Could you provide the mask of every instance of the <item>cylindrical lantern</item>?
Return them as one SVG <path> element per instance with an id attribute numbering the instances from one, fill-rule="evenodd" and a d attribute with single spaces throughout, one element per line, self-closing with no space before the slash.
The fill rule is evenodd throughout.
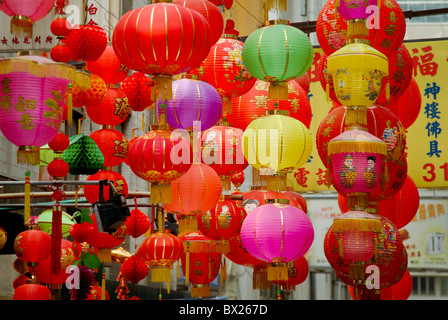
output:
<path id="1" fill-rule="evenodd" d="M 231 200 L 231 196 L 223 196 L 217 203 L 215 207 L 206 212 L 200 213 L 198 215 L 198 222 L 199 230 L 206 236 L 217 241 L 217 251 L 221 252 L 225 254 L 229 251 L 229 240 L 239 235 L 240 233 L 241 226 L 246 215 L 246 213 L 241 203 L 236 201 Z"/>
<path id="2" fill-rule="evenodd" d="M 287 83 L 288 93 L 288 99 L 276 101 L 268 98 L 268 91 L 271 84 L 267 81 L 257 80 L 254 86 L 246 93 L 238 97 L 232 99 L 232 113 L 227 116 L 227 121 L 233 126 L 245 130 L 252 121 L 260 117 L 265 116 L 267 111 L 277 109 L 289 112 L 289 116 L 302 122 L 308 129 L 311 125 L 312 113 L 311 105 L 306 91 L 295 81 L 290 81 Z"/>
<path id="3" fill-rule="evenodd" d="M 218 92 L 213 86 L 206 82 L 194 79 L 183 78 L 172 82 L 172 98 L 164 103 L 167 122 L 171 127 L 193 131 L 204 131 L 215 125 L 221 117 L 222 111 L 222 100 Z M 157 112 L 160 117 L 161 108 L 160 103 L 157 104 Z"/>
<path id="4" fill-rule="evenodd" d="M 165 209 L 169 212 L 178 215 L 179 225 L 179 232 L 184 233 L 198 229 L 197 220 L 197 214 L 206 212 L 212 209 L 216 204 L 220 198 L 222 190 L 221 182 L 217 173 L 208 165 L 200 163 L 194 163 L 188 171 L 180 178 L 172 182 L 171 186 L 172 198 L 172 203 L 165 203 Z"/>
<path id="5" fill-rule="evenodd" d="M 260 206 L 248 214 L 245 219 L 241 228 L 241 238 L 246 249 L 255 257 L 270 263 L 268 270 L 268 280 L 288 280 L 288 272 L 287 263 L 305 255 L 312 244 L 314 239 L 314 230 L 311 221 L 303 211 L 297 208 L 284 203 L 280 199 L 275 203 L 271 203 Z"/>
<path id="6" fill-rule="evenodd" d="M 286 174 L 304 165 L 309 159 L 313 148 L 311 134 L 304 124 L 297 120 L 288 116 L 288 113 L 281 110 L 273 110 L 267 112 L 266 116 L 257 119 L 250 123 L 243 135 L 244 151 L 244 155 L 249 164 L 260 171 L 260 175 L 264 175 L 267 179 L 267 189 L 274 190 L 282 191 L 286 190 Z"/>
<path id="7" fill-rule="evenodd" d="M 258 79 L 271 82 L 269 89 L 269 97 L 273 99 L 288 100 L 288 93 L 286 85 L 288 81 L 293 80 L 303 75 L 310 67 L 313 60 L 313 48 L 309 39 L 302 31 L 289 25 L 289 21 L 287 24 L 275 24 L 266 26 L 255 31 L 247 38 L 244 44 L 242 55 L 244 64 L 248 72 Z"/>
<path id="8" fill-rule="evenodd" d="M 124 134 L 116 130 L 112 129 L 101 129 L 91 133 L 90 136 L 95 142 L 97 144 L 103 155 L 105 160 L 103 166 L 108 167 L 113 167 L 118 165 L 124 162 L 127 157 L 129 144 L 128 140 Z"/>

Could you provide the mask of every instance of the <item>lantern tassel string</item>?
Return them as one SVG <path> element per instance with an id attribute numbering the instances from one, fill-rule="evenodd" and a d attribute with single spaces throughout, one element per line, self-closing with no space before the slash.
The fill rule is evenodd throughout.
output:
<path id="1" fill-rule="evenodd" d="M 57 199 L 53 209 L 52 221 L 51 236 L 51 269 L 52 277 L 55 281 L 59 278 L 61 266 L 60 264 L 61 258 L 61 252 L 62 230 L 62 207 L 59 202 Z"/>

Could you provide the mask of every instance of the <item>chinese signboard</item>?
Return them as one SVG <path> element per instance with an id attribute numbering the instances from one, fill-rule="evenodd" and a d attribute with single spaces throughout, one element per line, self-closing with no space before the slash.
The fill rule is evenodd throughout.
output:
<path id="1" fill-rule="evenodd" d="M 419 87 L 422 99 L 422 103 L 419 116 L 412 126 L 407 129 L 406 136 L 406 149 L 408 169 L 408 173 L 419 188 L 441 188 L 448 187 L 448 153 L 448 135 L 444 134 L 443 130 L 448 130 L 448 118 L 442 106 L 448 103 L 448 88 L 446 82 L 446 74 L 448 74 L 448 41 L 415 42 L 404 43 L 413 59 L 413 76 Z M 305 165 L 288 176 L 288 182 L 297 192 L 321 192 L 331 190 L 325 185 L 326 177 L 326 169 L 318 155 L 316 141 L 316 133 L 320 124 L 332 107 L 332 102 L 327 102 L 325 92 L 319 81 L 318 66 L 322 51 L 320 48 L 315 50 L 314 62 L 311 68 L 311 78 L 312 82 L 309 95 L 313 114 L 313 118 L 310 129 L 313 136 L 314 149 L 311 157 Z"/>

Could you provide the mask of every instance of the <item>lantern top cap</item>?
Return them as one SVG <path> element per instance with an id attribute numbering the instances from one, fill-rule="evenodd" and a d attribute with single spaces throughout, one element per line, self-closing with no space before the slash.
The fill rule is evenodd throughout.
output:
<path id="1" fill-rule="evenodd" d="M 266 111 L 267 116 L 271 115 L 275 115 L 290 116 L 290 112 L 286 110 L 275 109 Z"/>

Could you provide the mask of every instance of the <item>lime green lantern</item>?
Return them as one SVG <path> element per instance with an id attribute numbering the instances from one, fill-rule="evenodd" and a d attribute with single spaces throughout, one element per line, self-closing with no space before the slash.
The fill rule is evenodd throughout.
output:
<path id="1" fill-rule="evenodd" d="M 243 48 L 242 55 L 243 62 L 247 71 L 257 79 L 270 82 L 269 93 L 269 98 L 280 100 L 288 100 L 288 93 L 287 82 L 298 78 L 307 72 L 312 63 L 314 55 L 312 45 L 307 35 L 300 30 L 289 25 L 289 21 L 281 20 L 275 21 L 269 21 L 268 25 L 253 32 L 246 40 Z"/>
<path id="2" fill-rule="evenodd" d="M 43 231 L 51 235 L 52 233 L 52 227 L 53 211 L 52 209 L 48 209 L 44 211 L 38 216 L 37 223 L 37 224 L 41 231 Z M 69 230 L 72 225 L 76 223 L 76 222 L 68 213 L 64 212 L 62 212 L 62 236 L 65 237 L 69 236 Z"/>

